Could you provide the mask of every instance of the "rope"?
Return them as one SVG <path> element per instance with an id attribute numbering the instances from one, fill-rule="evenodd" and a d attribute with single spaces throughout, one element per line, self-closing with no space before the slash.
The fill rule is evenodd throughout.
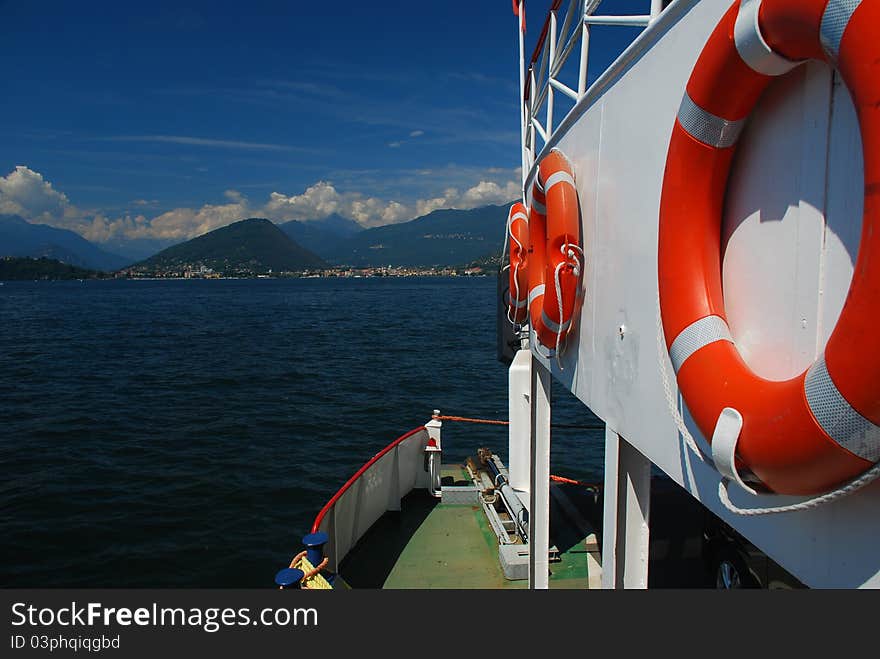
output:
<path id="1" fill-rule="evenodd" d="M 579 277 L 580 273 L 581 260 L 584 256 L 583 250 L 578 246 L 567 242 L 560 246 L 560 250 L 567 259 L 575 259 L 575 263 L 572 264 L 570 260 L 563 261 L 558 264 L 554 272 L 554 281 L 558 306 L 559 318 L 557 326 L 555 358 L 558 367 L 562 371 L 561 357 L 567 342 L 567 337 L 573 325 L 573 319 L 569 319 L 568 327 L 565 330 L 565 336 L 566 342 L 563 342 L 563 332 L 562 327 L 564 323 L 562 295 L 560 277 L 560 272 L 563 267 L 568 266 L 572 268 L 575 278 Z"/>
<path id="2" fill-rule="evenodd" d="M 550 480 L 552 481 L 561 483 L 577 485 L 597 490 L 602 488 L 602 484 L 594 483 L 589 483 L 560 476 L 550 474 Z"/>
<path id="3" fill-rule="evenodd" d="M 507 229 L 505 232 L 505 238 L 503 243 L 502 250 L 499 263 L 503 266 L 507 254 L 509 234 L 510 228 L 510 217 L 508 217 L 507 225 Z"/>
<path id="4" fill-rule="evenodd" d="M 561 363 L 561 355 L 563 351 L 562 340 L 563 309 L 561 285 L 559 275 L 561 270 L 567 263 L 563 261 L 558 264 L 554 272 L 554 281 L 559 312 L 556 336 L 555 360 L 560 370 L 564 370 Z"/>
<path id="5" fill-rule="evenodd" d="M 688 446 L 702 462 L 714 467 L 714 461 L 702 451 L 688 429 L 680 412 L 671 387 L 667 366 L 668 353 L 665 344 L 658 290 L 657 303 L 657 356 L 666 399 L 669 411 L 680 433 Z"/>
<path id="6" fill-rule="evenodd" d="M 481 424 L 502 425 L 509 425 L 509 421 L 463 417 L 459 416 L 445 415 L 432 415 L 433 419 L 444 421 L 464 422 Z M 599 424 L 572 424 L 552 423 L 551 427 L 559 429 L 584 429 L 588 430 L 593 429 L 604 429 L 605 425 L 601 423 Z"/>
<path id="7" fill-rule="evenodd" d="M 296 555 L 291 561 L 288 568 L 295 568 L 302 558 L 306 556 L 307 552 L 306 551 L 302 551 Z"/>
<path id="8" fill-rule="evenodd" d="M 329 563 L 329 557 L 324 557 L 321 563 L 320 563 L 311 570 L 306 573 L 305 574 L 300 583 L 306 583 L 310 579 L 321 572 Z"/>
<path id="9" fill-rule="evenodd" d="M 514 274 L 513 276 L 515 288 L 515 296 L 514 299 L 517 306 L 520 302 L 519 293 L 519 287 L 518 276 L 519 264 L 518 262 L 514 268 Z M 512 326 L 516 326 L 517 324 L 515 320 L 516 315 L 519 313 L 519 306 L 515 307 L 514 316 L 512 319 L 511 314 L 511 308 L 515 305 L 508 303 L 507 317 Z M 516 241 L 518 245 L 520 241 Z"/>
<path id="10" fill-rule="evenodd" d="M 518 279 L 519 263 L 517 263 L 514 268 L 515 299 L 517 306 L 520 301 L 519 294 L 519 284 Z M 522 244 L 510 231 L 510 224 L 508 224 L 508 235 L 517 245 L 521 253 L 522 252 L 526 252 L 525 248 Z M 510 307 L 514 305 L 508 305 L 508 311 L 507 315 L 510 323 L 515 326 L 517 323 L 513 320 L 519 312 L 519 308 L 518 305 L 514 314 L 514 318 L 511 318 L 510 311 Z M 507 235 L 505 238 L 505 244 L 507 244 Z"/>
<path id="11" fill-rule="evenodd" d="M 728 492 L 729 480 L 723 479 L 719 484 L 719 497 L 723 505 L 730 511 L 743 516 L 755 516 L 788 512 L 814 509 L 846 496 L 864 487 L 880 477 L 880 462 L 860 476 L 833 491 L 791 505 L 762 508 L 740 508 L 730 501 Z"/>
<path id="12" fill-rule="evenodd" d="M 743 516 L 757 516 L 809 510 L 825 505 L 849 495 L 880 478 L 880 463 L 876 463 L 872 468 L 849 482 L 830 492 L 787 505 L 758 508 L 741 508 L 732 503 L 729 497 L 729 480 L 722 478 L 718 487 L 718 496 L 723 506 L 732 513 Z M 658 360 L 665 393 L 670 413 L 686 444 L 700 461 L 714 468 L 714 461 L 701 450 L 687 428 L 675 402 L 669 380 L 667 364 L 668 353 L 665 348 L 660 303 L 658 291 L 657 302 L 657 334 Z M 778 495 L 756 495 L 756 499 L 771 500 Z"/>
<path id="13" fill-rule="evenodd" d="M 503 425 L 509 425 L 509 421 L 485 419 L 471 418 L 458 416 L 444 415 L 433 415 L 432 418 L 437 420 L 452 421 L 474 423 L 480 424 Z"/>

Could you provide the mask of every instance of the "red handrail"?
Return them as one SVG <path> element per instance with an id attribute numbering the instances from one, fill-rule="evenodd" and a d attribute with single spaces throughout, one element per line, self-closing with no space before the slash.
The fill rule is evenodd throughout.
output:
<path id="1" fill-rule="evenodd" d="M 339 499 L 368 469 L 387 453 L 407 439 L 420 432 L 426 430 L 426 426 L 419 426 L 396 439 L 375 455 L 356 472 L 333 496 L 324 506 L 319 512 L 314 521 L 311 531 L 313 533 L 317 532 L 326 514 L 335 504 Z"/>

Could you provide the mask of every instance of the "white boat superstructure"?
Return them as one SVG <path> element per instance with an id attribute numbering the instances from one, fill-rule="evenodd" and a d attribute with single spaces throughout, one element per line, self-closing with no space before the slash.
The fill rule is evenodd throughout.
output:
<path id="1" fill-rule="evenodd" d="M 595 16 L 598 3 L 574 0 L 565 6 L 555 1 L 534 57 L 528 59 L 521 30 L 523 204 L 533 207 L 538 164 L 555 148 L 570 161 L 579 202 L 583 268 L 580 296 L 568 335 L 558 350 L 547 350 L 527 328 L 510 369 L 510 442 L 508 458 L 511 485 L 528 501 L 532 554 L 529 577 L 532 588 L 547 587 L 551 377 L 564 386 L 606 423 L 603 587 L 647 587 L 651 468 L 654 464 L 708 508 L 809 587 L 880 587 L 880 526 L 873 521 L 880 502 L 880 484 L 874 483 L 822 506 L 796 508 L 813 497 L 752 494 L 726 481 L 709 459 L 713 450 L 691 417 L 679 391 L 662 328 L 658 291 L 658 227 L 669 145 L 688 80 L 711 32 L 731 7 L 731 0 L 677 0 L 669 5 L 647 1 L 644 16 Z M 801 374 L 820 357 L 842 311 L 859 249 L 865 185 L 860 128 L 853 102 L 840 74 L 824 62 L 811 60 L 772 80 L 742 129 L 724 199 L 720 238 L 724 301 L 731 338 L 746 364 L 760 378 L 783 381 Z M 587 86 L 590 28 L 597 25 L 644 25 L 644 31 L 598 79 Z M 774 514 L 752 514 L 763 509 L 795 505 L 794 509 Z M 744 0 L 738 10 L 757 13 L 759 2 Z M 834 0 L 851 14 L 859 3 Z M 700 451 L 687 445 L 690 435 Z"/>

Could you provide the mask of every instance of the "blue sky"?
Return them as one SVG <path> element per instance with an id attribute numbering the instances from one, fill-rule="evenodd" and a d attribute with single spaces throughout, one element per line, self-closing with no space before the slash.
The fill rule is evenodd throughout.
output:
<path id="1" fill-rule="evenodd" d="M 499 203 L 513 198 L 519 179 L 516 25 L 509 0 L 425 2 L 122 2 L 0 2 L 0 58 L 6 71 L 0 114 L 0 211 L 23 210 L 28 219 L 73 228 L 99 243 L 150 238 L 181 239 L 256 212 L 277 219 L 313 219 L 337 211 L 369 226 L 407 220 L 435 207 Z M 527 3 L 529 51 L 537 36 L 549 1 Z M 620 45 L 601 45 L 591 55 L 594 67 L 606 66 Z M 643 11 L 648 1 L 623 4 Z"/>

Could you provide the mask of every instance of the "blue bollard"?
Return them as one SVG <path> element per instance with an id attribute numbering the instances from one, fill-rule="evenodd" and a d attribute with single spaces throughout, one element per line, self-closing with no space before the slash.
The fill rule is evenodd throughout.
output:
<path id="1" fill-rule="evenodd" d="M 323 561 L 324 557 L 323 547 L 328 542 L 329 538 L 327 534 L 323 532 L 316 532 L 304 536 L 302 540 L 303 544 L 306 548 L 307 553 L 306 558 L 315 568 Z"/>
<path id="2" fill-rule="evenodd" d="M 301 589 L 301 582 L 304 576 L 304 572 L 302 570 L 295 568 L 286 568 L 279 571 L 275 577 L 275 583 L 283 589 Z"/>

